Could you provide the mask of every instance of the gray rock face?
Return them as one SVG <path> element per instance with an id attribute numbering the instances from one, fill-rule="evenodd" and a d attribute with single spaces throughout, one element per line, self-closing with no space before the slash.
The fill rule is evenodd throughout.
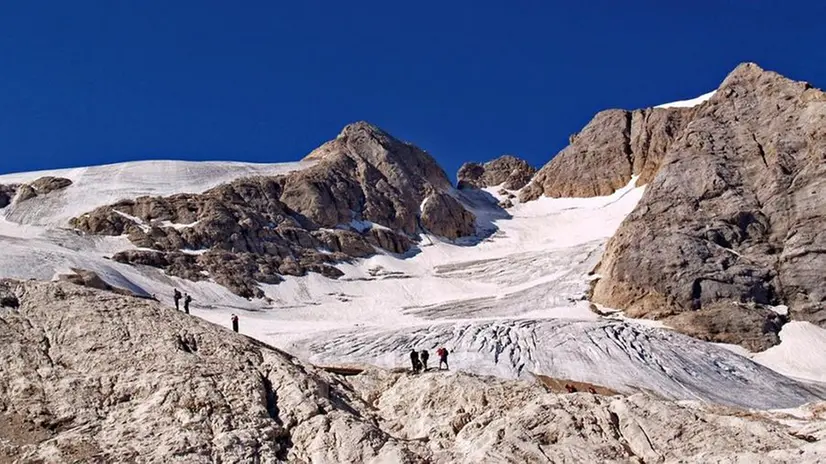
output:
<path id="1" fill-rule="evenodd" d="M 426 196 L 434 192 L 447 192 L 451 186 L 447 176 L 430 155 L 413 145 L 396 140 L 380 129 L 364 122 L 347 125 L 336 139 L 326 143 L 308 155 L 305 160 L 317 160 L 318 164 L 312 168 L 296 172 L 285 177 L 281 199 L 287 207 L 305 216 L 321 227 L 332 227 L 358 218 L 410 234 L 416 233 L 419 206 Z"/>
<path id="2" fill-rule="evenodd" d="M 505 155 L 483 164 L 473 163 L 465 163 L 458 172 L 458 188 L 483 188 L 501 185 L 506 189 L 513 190 L 520 189 L 529 183 L 536 170 L 525 161 L 510 155 Z"/>
<path id="3" fill-rule="evenodd" d="M 657 175 L 647 188 L 640 203 L 611 240 L 597 272 L 603 277 L 595 284 L 593 299 L 608 306 L 626 308 L 634 316 L 663 317 L 724 305 L 732 312 L 743 312 L 746 307 L 787 304 L 793 318 L 826 325 L 826 236 L 822 232 L 826 215 L 826 167 L 822 159 L 826 149 L 826 94 L 802 82 L 796 82 L 746 63 L 734 70 L 710 100 L 699 107 L 690 124 L 671 142 Z M 763 332 L 764 321 L 757 317 L 751 334 L 742 335 L 743 340 Z"/>
<path id="4" fill-rule="evenodd" d="M 311 167 L 282 176 L 240 179 L 199 194 L 180 194 L 167 197 L 143 197 L 100 208 L 72 220 L 74 227 L 86 233 L 108 235 L 127 235 L 134 245 L 159 251 L 126 251 L 113 256 L 120 262 L 161 266 L 174 275 L 195 280 L 210 278 L 245 297 L 262 297 L 258 283 L 278 283 L 283 275 L 303 275 L 309 272 L 317 272 L 329 277 L 339 277 L 341 273 L 332 263 L 368 256 L 378 247 L 397 254 L 408 251 L 418 229 L 421 202 L 429 195 L 440 199 L 434 203 L 445 216 L 427 214 L 426 222 L 435 232 L 454 238 L 456 233 L 468 234 L 467 222 L 472 222 L 472 214 L 456 201 L 438 196 L 452 188 L 445 174 L 428 154 L 412 145 L 398 141 L 379 129 L 366 123 L 348 125 L 337 138 L 312 152 L 306 159 L 318 161 Z"/>
<path id="5" fill-rule="evenodd" d="M 153 302 L 62 283 L 2 281 L 0 289 L 20 297 L 19 309 L 0 308 L 0 462 L 127 462 L 160 463 L 263 462 L 602 462 L 815 462 L 826 457 L 821 443 L 826 437 L 823 404 L 809 407 L 810 420 L 795 419 L 796 426 L 785 425 L 770 414 L 707 406 L 681 406 L 644 395 L 606 397 L 585 393 L 553 394 L 540 384 L 434 372 L 416 375 L 375 370 L 352 377 L 334 376 L 259 342 Z"/>
<path id="6" fill-rule="evenodd" d="M 0 209 L 4 208 L 10 204 L 16 193 L 18 186 L 16 185 L 0 185 Z"/>
<path id="7" fill-rule="evenodd" d="M 559 153 L 537 173 L 533 180 L 520 194 L 521 201 L 531 201 L 541 196 L 560 197 L 587 197 L 607 195 L 628 184 L 633 175 L 640 175 L 637 185 L 649 183 L 659 168 L 662 158 L 676 138 L 690 122 L 695 112 L 696 108 L 654 108 L 631 111 L 619 110 L 609 110 L 598 113 L 580 133 L 572 136 L 570 145 Z"/>
<path id="8" fill-rule="evenodd" d="M 17 201 L 22 202 L 40 195 L 45 195 L 57 190 L 61 190 L 71 185 L 72 181 L 69 179 L 50 176 L 44 176 L 28 184 L 21 185 L 17 189 Z M 12 197 L 15 195 L 10 195 L 7 191 L 6 196 Z M 0 198 L 0 204 L 2 204 L 2 198 Z M 0 197 L 4 196 L 1 192 Z"/>
<path id="9" fill-rule="evenodd" d="M 421 215 L 422 225 L 431 232 L 437 235 L 452 239 L 475 234 L 475 224 L 476 218 L 474 214 L 468 211 L 454 198 L 448 194 L 444 193 L 437 193 L 426 198 L 423 206 Z"/>

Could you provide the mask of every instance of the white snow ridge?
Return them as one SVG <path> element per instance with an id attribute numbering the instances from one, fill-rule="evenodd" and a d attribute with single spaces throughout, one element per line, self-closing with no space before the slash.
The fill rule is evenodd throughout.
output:
<path id="1" fill-rule="evenodd" d="M 669 103 L 662 104 L 655 107 L 656 108 L 687 108 L 697 106 L 713 97 L 716 92 L 716 90 L 692 99 L 677 101 Z"/>
<path id="2" fill-rule="evenodd" d="M 824 396 L 823 364 L 799 364 L 792 353 L 802 348 L 801 338 L 823 345 L 826 331 L 811 325 L 790 325 L 782 332 L 782 344 L 750 359 L 720 346 L 685 337 L 663 328 L 624 319 L 599 316 L 590 310 L 586 299 L 591 271 L 601 256 L 605 244 L 640 199 L 644 189 L 635 187 L 635 179 L 611 196 L 582 199 L 541 199 L 512 207 L 507 218 L 473 197 L 464 198 L 481 222 L 490 222 L 496 231 L 479 243 L 450 243 L 433 236 L 423 237 L 416 251 L 404 258 L 382 254 L 337 266 L 345 275 L 333 281 L 318 274 L 289 278 L 277 285 L 261 285 L 269 300 L 247 300 L 208 280 L 196 283 L 169 276 L 159 269 L 116 263 L 107 258 L 114 252 L 135 247 L 124 237 L 81 236 L 67 227 L 69 218 L 121 199 L 184 192 L 198 192 L 241 176 L 271 175 L 302 168 L 302 164 L 193 163 L 162 161 L 0 176 L 0 184 L 27 182 L 47 174 L 70 178 L 74 183 L 64 190 L 0 209 L 0 277 L 49 279 L 74 267 L 95 271 L 110 284 L 144 294 L 153 294 L 170 305 L 173 287 L 189 293 L 194 299 L 192 314 L 228 327 L 231 312 L 241 315 L 241 332 L 320 364 L 367 364 L 391 367 L 404 366 L 409 349 L 449 348 L 452 370 L 510 378 L 526 378 L 539 374 L 602 385 L 624 393 L 647 391 L 668 399 L 688 400 L 763 409 L 796 407 Z M 360 230 L 375 225 L 355 222 L 349 225 Z M 497 187 L 486 192 L 496 198 Z M 169 224 L 182 229 L 192 224 Z"/>

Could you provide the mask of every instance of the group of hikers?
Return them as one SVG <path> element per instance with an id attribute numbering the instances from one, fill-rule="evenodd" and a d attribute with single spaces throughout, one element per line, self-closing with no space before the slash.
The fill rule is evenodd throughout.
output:
<path id="1" fill-rule="evenodd" d="M 189 306 L 192 301 L 192 299 L 190 295 L 186 293 L 182 295 L 177 288 L 174 291 L 173 297 L 176 309 L 176 310 L 180 311 L 180 301 L 183 297 L 184 309 L 185 313 L 189 315 Z"/>
<path id="2" fill-rule="evenodd" d="M 180 302 L 183 298 L 183 304 L 185 314 L 190 314 L 189 307 L 193 297 L 186 293 L 182 294 L 176 287 L 173 294 L 173 298 L 175 305 L 176 310 L 180 312 Z M 239 332 L 239 323 L 238 316 L 232 313 L 231 318 L 232 327 L 235 332 Z"/>
<path id="3" fill-rule="evenodd" d="M 428 369 L 427 362 L 428 364 L 429 354 L 427 350 L 423 350 L 419 353 L 415 349 L 411 349 L 410 358 L 413 372 L 416 373 L 427 371 Z M 442 370 L 442 366 L 449 371 L 448 356 L 449 352 L 446 348 L 441 347 L 437 349 L 436 353 L 439 358 L 439 370 Z"/>

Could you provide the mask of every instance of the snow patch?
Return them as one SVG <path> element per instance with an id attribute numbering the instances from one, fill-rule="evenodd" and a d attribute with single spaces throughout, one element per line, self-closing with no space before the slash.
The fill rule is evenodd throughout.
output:
<path id="1" fill-rule="evenodd" d="M 707 93 L 695 98 L 687 100 L 677 101 L 656 106 L 655 108 L 685 108 L 697 106 L 713 97 L 717 90 Z"/>
<path id="2" fill-rule="evenodd" d="M 166 220 L 155 224 L 159 227 L 166 228 L 173 228 L 177 230 L 181 230 L 183 229 L 195 227 L 201 220 L 197 220 L 193 222 L 188 224 L 184 224 L 174 223 L 170 221 Z"/>
<path id="3" fill-rule="evenodd" d="M 752 357 L 755 361 L 790 377 L 826 383 L 826 355 L 826 330 L 808 322 L 793 321 L 784 325 L 779 334 L 781 343 L 763 352 L 755 354 Z"/>
<path id="4" fill-rule="evenodd" d="M 137 225 L 144 233 L 150 233 L 151 227 L 145 223 L 142 219 L 117 210 L 112 210 L 117 214 L 131 221 Z"/>
<path id="5" fill-rule="evenodd" d="M 208 249 L 196 249 L 198 250 L 190 249 L 181 249 L 180 251 L 185 254 L 194 255 L 202 255 L 211 250 Z"/>
<path id="6" fill-rule="evenodd" d="M 354 219 L 345 225 L 345 227 L 356 231 L 360 233 L 364 233 L 374 228 L 377 229 L 388 230 L 392 230 L 385 226 L 365 220 Z"/>

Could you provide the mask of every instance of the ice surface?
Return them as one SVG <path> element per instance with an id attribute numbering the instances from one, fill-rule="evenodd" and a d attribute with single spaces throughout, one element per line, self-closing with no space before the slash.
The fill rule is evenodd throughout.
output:
<path id="1" fill-rule="evenodd" d="M 448 358 L 452 366 L 504 377 L 529 377 L 534 373 L 600 384 L 621 392 L 650 391 L 671 398 L 686 399 L 756 408 L 785 408 L 816 400 L 823 390 L 814 388 L 809 392 L 797 382 L 724 349 L 669 331 L 623 322 L 589 321 L 558 319 L 501 319 L 497 320 L 434 324 L 396 330 L 372 329 L 349 330 L 323 335 L 304 345 L 305 354 L 311 361 L 326 364 L 347 356 L 352 362 L 392 367 L 412 349 L 434 351 L 438 346 L 446 346 L 453 354 Z"/>
<path id="2" fill-rule="evenodd" d="M 511 378 L 545 374 L 604 385 L 623 391 L 648 390 L 667 398 L 714 402 L 760 408 L 795 407 L 823 394 L 823 387 L 800 382 L 779 373 L 812 380 L 824 380 L 815 359 L 793 369 L 797 332 L 784 329 L 783 344 L 755 358 L 775 372 L 723 347 L 681 336 L 654 324 L 623 319 L 619 314 L 604 318 L 591 311 L 586 297 L 591 273 L 609 239 L 638 202 L 644 189 L 634 187 L 635 179 L 611 196 L 583 199 L 540 199 L 503 210 L 496 206 L 498 188 L 452 193 L 476 213 L 481 237 L 452 242 L 424 235 L 418 247 L 405 257 L 385 254 L 338 265 L 345 275 L 335 281 L 317 274 L 287 278 L 282 284 L 261 286 L 271 301 L 242 299 L 211 281 L 195 283 L 171 277 L 154 268 L 127 265 L 107 260 L 114 252 L 134 247 L 123 237 L 86 237 L 64 227 L 68 218 L 116 200 L 141 195 L 201 191 L 238 176 L 279 173 L 302 165 L 250 165 L 246 164 L 146 162 L 47 173 L 73 179 L 75 183 L 67 189 L 0 210 L 0 277 L 50 279 L 74 266 L 95 271 L 110 284 L 153 295 L 170 305 L 173 287 L 193 295 L 192 314 L 228 327 L 231 313 L 240 315 L 241 332 L 320 363 L 365 363 L 405 367 L 409 348 L 434 349 L 441 344 L 452 349 L 451 368 Z M 30 181 L 46 173 L 0 176 L 0 183 Z M 355 221 L 348 227 L 374 227 L 371 223 Z M 807 331 L 807 341 L 820 338 Z"/>

